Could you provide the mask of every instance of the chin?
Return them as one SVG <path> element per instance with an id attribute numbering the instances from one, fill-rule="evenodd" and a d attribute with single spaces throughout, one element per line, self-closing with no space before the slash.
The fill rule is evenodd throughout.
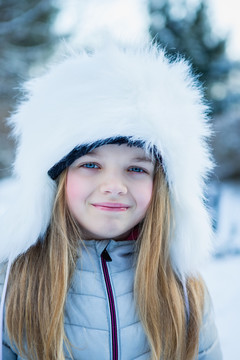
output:
<path id="1" fill-rule="evenodd" d="M 106 230 L 101 233 L 95 233 L 95 239 L 101 240 L 110 239 L 119 239 L 127 237 L 130 230 L 121 231 L 115 232 L 117 231 L 106 231 Z"/>

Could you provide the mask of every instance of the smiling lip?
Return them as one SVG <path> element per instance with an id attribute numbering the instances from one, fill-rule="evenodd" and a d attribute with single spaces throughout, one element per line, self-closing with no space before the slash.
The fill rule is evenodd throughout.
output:
<path id="1" fill-rule="evenodd" d="M 106 202 L 102 203 L 97 203 L 91 204 L 96 208 L 101 210 L 110 211 L 116 211 L 114 212 L 121 211 L 126 211 L 129 207 L 128 205 L 120 203 L 115 203 Z"/>

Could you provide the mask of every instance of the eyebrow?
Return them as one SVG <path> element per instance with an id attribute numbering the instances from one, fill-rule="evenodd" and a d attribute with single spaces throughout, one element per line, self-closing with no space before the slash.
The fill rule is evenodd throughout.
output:
<path id="1" fill-rule="evenodd" d="M 91 150 L 91 151 L 83 155 L 83 156 L 94 155 L 94 156 L 98 154 L 93 150 Z"/>
<path id="2" fill-rule="evenodd" d="M 132 158 L 131 161 L 142 162 L 146 162 L 153 163 L 152 159 L 151 159 L 147 157 L 134 157 L 136 158 Z"/>

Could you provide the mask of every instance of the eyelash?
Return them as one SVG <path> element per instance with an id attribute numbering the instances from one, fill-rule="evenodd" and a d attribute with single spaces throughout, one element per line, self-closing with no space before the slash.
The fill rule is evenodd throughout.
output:
<path id="1" fill-rule="evenodd" d="M 136 170 L 131 171 L 129 172 L 143 173 L 147 173 L 145 170 L 140 167 L 137 167 L 133 166 L 135 167 L 131 167 L 127 170 L 134 169 Z"/>
<path id="2" fill-rule="evenodd" d="M 96 169 L 96 167 L 88 166 L 86 165 L 92 165 L 100 167 L 98 166 L 100 165 L 90 162 L 88 163 L 83 164 L 79 167 L 81 167 L 89 169 Z"/>
<path id="3" fill-rule="evenodd" d="M 128 169 L 129 172 L 137 173 L 141 173 L 141 174 L 145 173 L 149 173 L 147 171 L 140 167 L 134 166 L 130 167 Z M 84 168 L 88 169 L 99 169 L 100 167 L 99 165 L 95 163 L 89 162 L 90 163 L 86 163 L 79 166 Z"/>

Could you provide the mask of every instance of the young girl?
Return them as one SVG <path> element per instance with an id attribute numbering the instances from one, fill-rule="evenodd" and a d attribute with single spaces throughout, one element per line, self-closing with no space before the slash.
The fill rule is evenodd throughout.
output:
<path id="1" fill-rule="evenodd" d="M 8 209 L 1 219 L 0 261 L 8 263 L 2 294 L 4 305 L 2 339 L 4 360 L 20 359 L 55 360 L 71 359 L 78 360 L 138 359 L 171 360 L 221 360 L 221 354 L 210 299 L 203 281 L 198 273 L 199 267 L 208 252 L 211 235 L 211 226 L 204 204 L 204 180 L 212 165 L 206 141 L 210 133 L 205 106 L 199 86 L 191 74 L 188 64 L 183 60 L 171 61 L 155 46 L 141 50 L 130 50 L 110 46 L 91 54 L 71 55 L 61 63 L 52 67 L 44 76 L 28 82 L 24 90 L 25 97 L 10 120 L 18 146 L 14 170 L 17 180 L 15 189 Z"/>

